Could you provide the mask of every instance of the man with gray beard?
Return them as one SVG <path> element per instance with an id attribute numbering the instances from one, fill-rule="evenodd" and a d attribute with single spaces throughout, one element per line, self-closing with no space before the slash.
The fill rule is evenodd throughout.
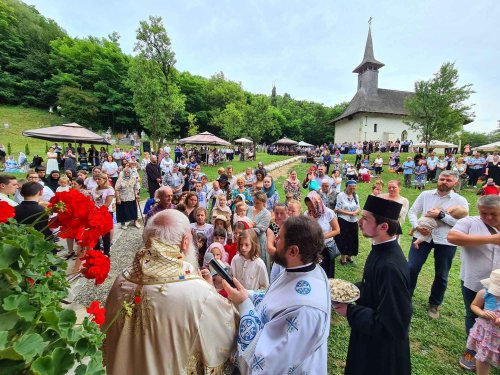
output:
<path id="1" fill-rule="evenodd" d="M 193 242 L 189 221 L 184 214 L 176 210 L 165 210 L 158 213 L 148 221 L 143 234 L 145 246 L 137 252 L 131 266 L 125 269 L 116 279 L 106 301 L 106 323 L 104 327 L 107 331 L 104 354 L 107 374 L 190 374 L 221 373 L 235 346 L 236 330 L 239 319 L 238 312 L 228 300 L 219 295 L 213 286 L 202 278 L 197 265 L 197 252 Z"/>

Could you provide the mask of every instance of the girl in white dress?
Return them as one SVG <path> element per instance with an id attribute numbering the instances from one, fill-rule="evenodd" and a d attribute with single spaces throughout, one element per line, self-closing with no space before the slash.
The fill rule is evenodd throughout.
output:
<path id="1" fill-rule="evenodd" d="M 260 248 L 259 241 L 254 230 L 253 229 L 243 230 L 238 239 L 237 253 L 232 260 L 231 267 L 232 275 L 247 289 L 252 290 L 267 289 L 269 282 L 268 275 L 265 263 L 259 256 Z"/>
<path id="2" fill-rule="evenodd" d="M 54 148 L 50 147 L 48 152 L 47 153 L 47 162 L 46 169 L 47 173 L 50 173 L 55 170 L 55 171 L 59 171 L 59 168 L 57 160 L 57 153 L 54 152 Z"/>

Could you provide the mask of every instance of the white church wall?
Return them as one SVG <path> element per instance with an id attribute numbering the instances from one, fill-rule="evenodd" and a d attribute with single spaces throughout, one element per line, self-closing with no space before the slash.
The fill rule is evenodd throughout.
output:
<path id="1" fill-rule="evenodd" d="M 340 121 L 335 124 L 335 143 L 371 141 L 394 141 L 398 139 L 402 140 L 402 135 L 405 130 L 407 133 L 407 139 L 417 143 L 417 133 L 409 128 L 408 126 L 402 122 L 401 117 L 395 116 L 366 114 L 366 115 L 359 114 L 354 116 L 352 120 L 345 119 Z"/>

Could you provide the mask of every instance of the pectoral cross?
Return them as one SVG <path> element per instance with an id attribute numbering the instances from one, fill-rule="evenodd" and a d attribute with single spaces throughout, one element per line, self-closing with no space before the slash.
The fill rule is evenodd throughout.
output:
<path id="1" fill-rule="evenodd" d="M 369 27 L 371 27 L 371 23 L 373 19 L 371 16 L 368 21 Z"/>

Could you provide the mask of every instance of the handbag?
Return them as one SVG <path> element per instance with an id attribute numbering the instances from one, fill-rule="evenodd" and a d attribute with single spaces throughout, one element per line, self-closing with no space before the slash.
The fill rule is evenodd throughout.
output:
<path id="1" fill-rule="evenodd" d="M 323 252 L 324 256 L 329 260 L 333 260 L 340 255 L 341 255 L 339 250 L 334 240 L 332 240 L 325 245 L 325 248 Z"/>

